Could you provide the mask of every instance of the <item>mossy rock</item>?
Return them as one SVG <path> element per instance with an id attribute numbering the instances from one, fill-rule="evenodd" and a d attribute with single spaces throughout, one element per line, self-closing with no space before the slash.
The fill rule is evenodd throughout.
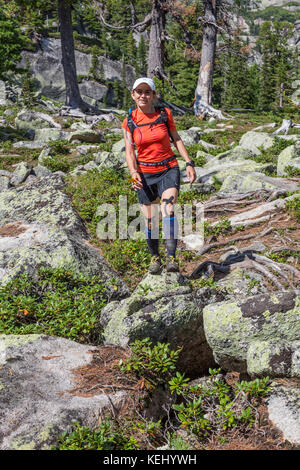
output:
<path id="1" fill-rule="evenodd" d="M 260 155 L 261 153 L 259 146 L 265 150 L 273 146 L 275 142 L 275 137 L 273 137 L 269 134 L 264 132 L 249 131 L 243 135 L 241 139 L 239 144 L 242 148 L 247 149 L 255 155 Z"/>
<path id="2" fill-rule="evenodd" d="M 213 351 L 216 362 L 223 368 L 227 370 L 236 370 L 242 372 L 247 372 L 247 355 L 252 342 L 257 341 L 265 342 L 279 338 L 288 345 L 300 340 L 300 291 L 287 291 L 285 292 L 276 292 L 272 294 L 264 294 L 248 297 L 244 300 L 236 299 L 205 306 L 203 310 L 203 317 L 205 334 L 208 342 Z M 275 368 L 273 374 L 277 373 Z"/>
<path id="3" fill-rule="evenodd" d="M 181 274 L 162 272 L 162 275 L 146 275 L 130 297 L 124 300 L 111 302 L 102 310 L 100 320 L 104 330 L 105 343 L 125 347 L 137 339 L 150 338 L 154 343 L 159 342 L 169 343 L 172 349 L 183 348 L 178 363 L 178 368 L 184 371 L 191 376 L 195 376 L 214 364 L 211 350 L 208 346 L 204 335 L 202 317 L 202 310 L 203 304 L 195 298 L 189 286 L 184 283 Z"/>
<path id="4" fill-rule="evenodd" d="M 288 147 L 281 152 L 278 157 L 277 168 L 277 175 L 280 176 L 288 176 L 288 173 L 286 169 L 289 166 L 299 171 L 300 173 L 300 144 L 296 145 L 292 145 Z"/>

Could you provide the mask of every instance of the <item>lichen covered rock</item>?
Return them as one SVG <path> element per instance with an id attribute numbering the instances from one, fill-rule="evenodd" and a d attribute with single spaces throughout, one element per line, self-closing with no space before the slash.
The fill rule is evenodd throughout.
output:
<path id="1" fill-rule="evenodd" d="M 265 132 L 259 132 L 249 131 L 243 135 L 240 141 L 239 145 L 243 148 L 250 150 L 254 155 L 259 155 L 262 153 L 259 149 L 261 146 L 265 150 L 273 146 L 275 142 L 275 138 L 269 134 Z"/>
<path id="2" fill-rule="evenodd" d="M 297 145 L 292 145 L 286 148 L 280 153 L 278 157 L 277 170 L 277 175 L 280 176 L 289 176 L 285 168 L 289 166 L 297 170 L 300 170 L 300 144 L 295 144 Z"/>
<path id="3" fill-rule="evenodd" d="M 298 190 L 298 185 L 294 182 L 285 180 L 284 178 L 271 177 L 259 172 L 254 170 L 245 171 L 242 167 L 240 171 L 235 171 L 230 174 L 226 174 L 221 187 L 220 192 L 228 194 L 238 192 L 242 193 L 250 191 L 254 191 L 262 189 L 271 190 L 281 189 L 290 192 L 294 192 Z"/>
<path id="4" fill-rule="evenodd" d="M 204 334 L 202 316 L 203 303 L 192 294 L 190 287 L 186 285 L 181 275 L 174 273 L 163 273 L 159 275 L 146 275 L 131 296 L 126 299 L 109 303 L 102 311 L 100 320 L 104 330 L 105 343 L 125 347 L 135 340 L 148 337 L 155 343 L 160 342 L 170 343 L 172 349 L 183 347 L 178 364 L 181 369 L 191 376 L 208 370 L 214 363 L 211 351 L 207 344 Z"/>
<path id="5" fill-rule="evenodd" d="M 247 371 L 250 376 L 261 377 L 266 376 L 287 377 L 300 376 L 300 363 L 299 359 L 300 353 L 300 341 L 295 341 L 289 342 L 278 338 L 274 340 L 254 341 L 250 343 L 247 353 Z"/>
<path id="6" fill-rule="evenodd" d="M 17 188 L 9 189 L 0 193 L 0 238 L 1 242 L 0 251 L 0 283 L 4 284 L 25 271 L 33 275 L 39 267 L 63 268 L 72 269 L 85 275 L 99 276 L 105 285 L 110 297 L 115 298 L 121 298 L 129 294 L 129 290 L 124 282 L 94 247 L 88 244 L 89 235 L 83 221 L 72 206 L 70 198 L 60 190 L 64 187 L 64 182 L 61 176 L 53 173 L 51 176 L 42 178 L 32 183 L 28 186 L 24 185 Z"/>
<path id="7" fill-rule="evenodd" d="M 262 294 L 249 297 L 244 300 L 234 299 L 205 306 L 203 312 L 204 331 L 208 342 L 213 351 L 216 362 L 225 369 L 247 372 L 249 364 L 249 370 L 254 376 L 257 367 L 261 370 L 264 366 L 254 365 L 253 342 L 260 342 L 262 354 L 276 355 L 276 349 L 267 353 L 264 348 L 272 348 L 265 342 L 274 341 L 283 341 L 282 351 L 295 346 L 295 341 L 300 341 L 300 300 L 298 291 L 287 291 L 268 294 Z M 268 361 L 268 375 L 276 376 L 279 370 L 276 362 Z M 299 371 L 296 364 L 284 368 L 287 375 L 299 376 Z M 259 359 L 262 364 L 266 362 L 263 358 Z"/>
<path id="8" fill-rule="evenodd" d="M 88 238 L 88 234 L 83 222 L 77 213 L 73 208 L 69 197 L 61 191 L 65 184 L 63 178 L 57 174 L 53 174 L 49 176 L 41 179 L 29 187 L 21 186 L 1 192 L 0 197 L 0 219 L 2 225 L 22 220 L 28 223 L 44 223 L 58 227 L 62 227 L 71 233 L 84 238 Z"/>
<path id="9" fill-rule="evenodd" d="M 299 385 L 286 381 L 286 384 L 273 382 L 271 392 L 267 401 L 268 412 L 270 421 L 283 433 L 283 438 L 293 444 L 300 445 L 300 392 Z"/>

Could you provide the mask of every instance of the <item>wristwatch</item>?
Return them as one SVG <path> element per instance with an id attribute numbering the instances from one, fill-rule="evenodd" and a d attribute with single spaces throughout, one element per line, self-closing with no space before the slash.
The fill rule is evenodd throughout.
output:
<path id="1" fill-rule="evenodd" d="M 186 167 L 191 166 L 194 168 L 195 166 L 195 162 L 191 160 L 190 161 L 186 163 Z"/>

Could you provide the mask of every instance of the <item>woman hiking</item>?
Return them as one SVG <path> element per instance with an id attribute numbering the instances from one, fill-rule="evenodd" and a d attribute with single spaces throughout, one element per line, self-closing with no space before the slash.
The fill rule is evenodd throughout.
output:
<path id="1" fill-rule="evenodd" d="M 125 146 L 126 160 L 132 179 L 132 187 L 137 193 L 142 212 L 145 218 L 146 237 L 149 250 L 152 256 L 149 270 L 153 275 L 161 270 L 161 262 L 159 252 L 158 219 L 155 209 L 155 205 L 160 197 L 163 231 L 165 236 L 167 253 L 166 268 L 167 272 L 178 272 L 179 268 L 176 258 L 178 223 L 174 210 L 180 187 L 180 173 L 177 160 L 171 148 L 170 137 L 179 153 L 186 162 L 186 172 L 191 185 L 194 181 L 196 176 L 193 163 L 189 157 L 186 149 L 177 131 L 170 109 L 156 106 L 157 101 L 154 80 L 143 77 L 136 80 L 132 88 L 131 95 L 136 105 L 136 109 L 132 111 L 122 124 Z M 137 159 L 135 155 L 135 146 L 137 150 Z"/>

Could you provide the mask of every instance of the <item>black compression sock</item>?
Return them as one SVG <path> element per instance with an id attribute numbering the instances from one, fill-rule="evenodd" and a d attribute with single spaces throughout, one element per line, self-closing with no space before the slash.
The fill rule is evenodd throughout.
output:
<path id="1" fill-rule="evenodd" d="M 173 216 L 163 218 L 163 229 L 166 241 L 167 255 L 167 257 L 171 257 L 172 255 L 175 259 L 175 255 L 177 246 L 178 222 L 177 218 L 174 214 Z"/>
<path id="2" fill-rule="evenodd" d="M 146 228 L 145 226 L 146 237 L 148 248 L 152 256 L 159 256 L 159 240 L 157 236 L 155 237 L 156 234 L 154 228 L 152 231 L 151 219 L 148 219 L 147 224 Z M 156 238 L 151 238 L 154 237 Z"/>

